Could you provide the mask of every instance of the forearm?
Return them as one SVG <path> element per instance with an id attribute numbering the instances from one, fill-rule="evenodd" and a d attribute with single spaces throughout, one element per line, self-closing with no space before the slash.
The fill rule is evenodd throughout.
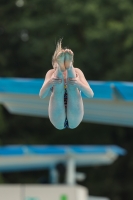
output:
<path id="1" fill-rule="evenodd" d="M 45 98 L 47 96 L 49 92 L 51 87 L 52 87 L 49 81 L 45 82 L 47 83 L 44 82 L 44 83 L 40 90 L 39 95 L 40 98 Z"/>
<path id="2" fill-rule="evenodd" d="M 83 92 L 86 97 L 91 98 L 94 96 L 94 92 L 93 91 L 90 87 L 88 83 L 88 85 L 83 84 L 81 81 L 78 83 L 78 89 L 82 92 Z"/>

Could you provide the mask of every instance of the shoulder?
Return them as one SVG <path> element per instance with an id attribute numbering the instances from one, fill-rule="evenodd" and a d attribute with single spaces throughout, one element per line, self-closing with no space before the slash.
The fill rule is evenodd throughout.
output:
<path id="1" fill-rule="evenodd" d="M 79 68 L 75 68 L 76 73 L 78 74 L 81 81 L 86 85 L 88 85 L 88 82 L 85 77 L 83 73 Z"/>
<path id="2" fill-rule="evenodd" d="M 47 77 L 51 76 L 54 72 L 56 70 L 52 69 L 47 72 L 45 77 Z"/>
<path id="3" fill-rule="evenodd" d="M 75 70 L 78 74 L 80 76 L 84 77 L 84 75 L 82 71 L 78 68 L 74 68 Z"/>
<path id="4" fill-rule="evenodd" d="M 54 72 L 56 70 L 52 69 L 50 70 L 45 74 L 50 74 Z"/>

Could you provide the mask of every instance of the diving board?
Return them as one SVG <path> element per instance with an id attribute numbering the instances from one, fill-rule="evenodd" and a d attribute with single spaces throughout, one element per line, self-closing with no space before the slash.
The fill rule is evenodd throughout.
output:
<path id="1" fill-rule="evenodd" d="M 94 92 L 94 99 L 88 99 L 82 94 L 84 105 L 84 109 L 85 111 L 83 121 L 86 122 L 105 124 L 123 126 L 129 127 L 133 127 L 133 82 L 115 82 L 93 81 L 89 81 L 89 83 Z M 39 98 L 39 91 L 42 85 L 44 80 L 42 79 L 18 78 L 0 78 L 0 102 L 10 113 L 15 114 L 33 116 L 44 117 L 48 117 L 48 111 L 49 97 L 42 99 Z"/>
<path id="2" fill-rule="evenodd" d="M 57 164 L 61 163 L 65 165 L 66 167 L 66 183 L 69 184 L 73 184 L 75 183 L 77 174 L 76 173 L 76 167 L 89 166 L 94 166 L 109 165 L 113 163 L 119 156 L 123 156 L 127 153 L 124 149 L 114 145 L 51 145 L 53 146 L 47 145 L 37 145 L 33 146 L 27 145 L 11 145 L 7 146 L 1 146 L 0 149 L 0 172 L 4 172 L 4 173 L 8 172 L 21 171 L 35 170 L 44 169 L 49 169 L 51 174 L 51 179 L 53 183 L 56 176 L 56 169 Z"/>

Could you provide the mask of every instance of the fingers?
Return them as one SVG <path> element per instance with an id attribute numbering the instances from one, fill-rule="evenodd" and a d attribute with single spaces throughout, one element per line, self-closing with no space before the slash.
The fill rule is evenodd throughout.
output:
<path id="1" fill-rule="evenodd" d="M 78 86 L 79 81 L 78 77 L 74 77 L 76 78 L 67 78 L 67 81 L 69 85 L 73 85 Z"/>
<path id="2" fill-rule="evenodd" d="M 59 84 L 62 83 L 62 79 L 56 78 L 52 78 L 52 82 L 55 86 L 55 84 Z"/>
<path id="3" fill-rule="evenodd" d="M 75 85 L 77 84 L 77 80 L 73 79 L 68 79 L 68 84 Z"/>
<path id="4" fill-rule="evenodd" d="M 77 82 L 77 78 L 67 78 L 67 81 L 73 83 L 73 82 Z"/>
<path id="5" fill-rule="evenodd" d="M 76 78 L 67 78 L 68 81 L 76 81 L 78 79 Z"/>
<path id="6" fill-rule="evenodd" d="M 53 78 L 54 81 L 61 81 L 62 83 L 62 79 L 58 78 Z"/>
<path id="7" fill-rule="evenodd" d="M 65 49 L 65 51 L 64 52 L 69 54 L 73 56 L 74 54 L 71 49 Z"/>

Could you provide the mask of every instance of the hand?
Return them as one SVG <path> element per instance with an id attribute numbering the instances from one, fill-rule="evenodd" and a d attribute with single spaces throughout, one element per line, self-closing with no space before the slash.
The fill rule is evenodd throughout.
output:
<path id="1" fill-rule="evenodd" d="M 76 78 L 67 78 L 67 84 L 72 85 L 76 87 L 78 87 L 79 83 L 80 83 L 79 76 L 74 77 Z"/>
<path id="2" fill-rule="evenodd" d="M 52 86 L 57 85 L 61 83 L 62 83 L 62 79 L 61 79 L 57 77 L 51 77 L 50 82 L 51 87 Z"/>

